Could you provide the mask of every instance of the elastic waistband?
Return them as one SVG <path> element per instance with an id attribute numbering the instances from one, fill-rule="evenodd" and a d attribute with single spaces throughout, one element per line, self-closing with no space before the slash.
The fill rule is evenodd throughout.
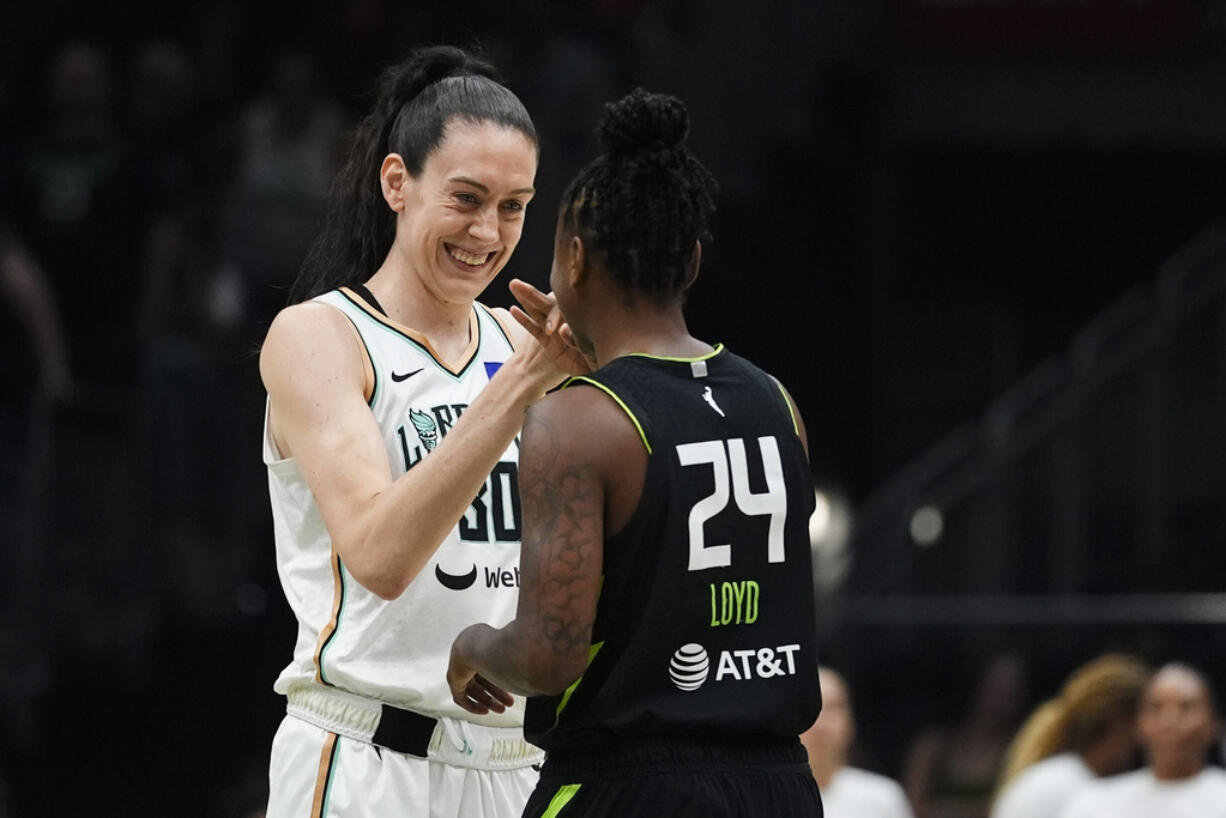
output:
<path id="1" fill-rule="evenodd" d="M 731 769 L 741 774 L 757 774 L 794 771 L 809 772 L 806 752 L 797 738 L 685 740 L 661 738 L 645 738 L 583 748 L 550 751 L 541 772 L 542 777 L 561 777 L 571 781 L 589 780 L 599 778 L 637 776 L 652 772 L 675 772 L 681 770 L 708 770 Z"/>
<path id="2" fill-rule="evenodd" d="M 289 690 L 287 696 L 287 713 L 329 732 L 398 752 L 462 767 L 487 770 L 513 769 L 541 763 L 544 757 L 543 751 L 524 740 L 520 728 L 491 727 L 446 717 L 428 716 L 337 689 L 314 685 L 296 685 Z"/>

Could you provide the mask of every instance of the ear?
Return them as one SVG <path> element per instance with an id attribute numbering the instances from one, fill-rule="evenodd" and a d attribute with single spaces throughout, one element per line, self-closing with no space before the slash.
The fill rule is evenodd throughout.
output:
<path id="1" fill-rule="evenodd" d="M 697 279 L 701 262 L 702 246 L 700 241 L 696 241 L 691 260 L 690 268 L 687 272 L 685 283 L 685 289 L 688 289 Z"/>
<path id="2" fill-rule="evenodd" d="M 572 235 L 568 241 L 569 259 L 566 269 L 568 282 L 573 289 L 588 280 L 590 273 L 586 248 L 581 238 L 577 235 Z"/>
<path id="3" fill-rule="evenodd" d="M 382 194 L 390 209 L 397 213 L 403 212 L 405 208 L 405 202 L 406 188 L 412 180 L 401 156 L 396 153 L 390 153 L 384 158 L 380 171 L 380 177 Z"/>

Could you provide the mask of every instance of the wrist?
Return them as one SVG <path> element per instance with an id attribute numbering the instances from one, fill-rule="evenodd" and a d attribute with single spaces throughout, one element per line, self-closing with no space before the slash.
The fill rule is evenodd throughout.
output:
<path id="1" fill-rule="evenodd" d="M 512 400 L 525 411 L 548 391 L 565 379 L 565 375 L 559 373 L 551 367 L 544 367 L 523 350 L 516 350 L 499 369 L 491 383 L 497 381 L 500 388 L 507 390 Z"/>

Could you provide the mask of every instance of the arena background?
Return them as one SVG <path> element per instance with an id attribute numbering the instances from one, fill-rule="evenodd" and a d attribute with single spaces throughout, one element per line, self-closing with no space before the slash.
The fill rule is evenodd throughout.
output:
<path id="1" fill-rule="evenodd" d="M 288 657 L 294 631 L 274 574 L 259 443 L 262 402 L 254 354 L 314 228 L 344 129 L 362 109 L 379 67 L 422 42 L 482 43 L 537 119 L 544 151 L 526 235 L 506 274 L 545 284 L 559 188 L 591 153 L 599 106 L 638 85 L 683 96 L 693 114 L 693 146 L 722 182 L 719 223 L 688 311 L 696 335 L 725 343 L 776 373 L 795 395 L 806 420 L 826 513 L 813 524 L 824 658 L 849 676 L 860 722 L 859 763 L 898 777 L 916 735 L 967 715 L 983 668 L 1005 656 L 1019 669 L 1002 717 L 1017 719 L 1084 659 L 1110 648 L 1195 663 L 1226 684 L 1226 457 L 1226 226 L 1226 3 L 1221 0 L 829 0 L 434 3 L 359 0 L 46 3 L 9 4 L 0 20 L 0 221 L 31 256 L 56 298 L 72 363 L 71 380 L 41 381 L 8 303 L 3 314 L 4 442 L 4 628 L 0 633 L 0 815 L 254 815 L 262 798 L 268 744 L 283 709 L 270 684 Z M 486 300 L 508 303 L 503 280 Z"/>

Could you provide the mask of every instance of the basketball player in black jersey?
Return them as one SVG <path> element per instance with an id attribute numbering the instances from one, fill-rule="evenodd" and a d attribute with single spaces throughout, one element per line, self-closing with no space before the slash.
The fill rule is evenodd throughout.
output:
<path id="1" fill-rule="evenodd" d="M 599 129 L 604 152 L 573 179 L 560 209 L 550 286 L 579 349 L 598 366 L 531 407 L 524 427 L 519 468 L 524 530 L 517 618 L 501 630 L 478 624 L 463 631 L 453 645 L 448 677 L 455 701 L 476 715 L 504 709 L 515 693 L 529 696 L 524 734 L 548 754 L 525 816 L 821 816 L 820 798 L 797 736 L 815 720 L 820 703 L 808 522 L 814 503 L 804 428 L 792 399 L 774 378 L 721 346 L 690 336 L 682 313 L 683 293 L 695 279 L 714 204 L 716 182 L 685 146 L 689 114 L 679 99 L 638 91 L 607 107 Z M 521 321 L 540 334 L 556 331 L 557 315 L 549 298 L 520 287 Z"/>

